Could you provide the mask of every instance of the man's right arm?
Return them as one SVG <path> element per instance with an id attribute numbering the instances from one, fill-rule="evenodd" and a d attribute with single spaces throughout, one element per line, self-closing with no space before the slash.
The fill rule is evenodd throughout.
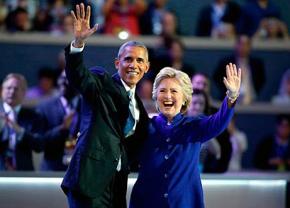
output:
<path id="1" fill-rule="evenodd" d="M 83 52 L 71 52 L 70 45 L 68 45 L 65 49 L 65 55 L 66 65 L 65 69 L 66 75 L 70 85 L 79 91 L 80 94 L 88 101 L 96 98 L 102 90 L 103 87 L 102 80 L 98 75 L 99 74 L 92 74 L 85 66 L 83 60 Z"/>
<path id="2" fill-rule="evenodd" d="M 90 29 L 90 19 L 91 11 L 90 6 L 87 6 L 85 12 L 85 7 L 83 3 L 79 4 L 81 5 L 76 4 L 76 11 L 70 11 L 73 18 L 73 23 L 74 27 L 73 29 L 74 41 L 70 45 L 65 48 L 66 66 L 65 68 L 66 74 L 70 84 L 80 91 L 80 92 L 84 97 L 89 98 L 95 97 L 94 93 L 99 92 L 96 90 L 100 90 L 101 85 L 95 80 L 91 74 L 84 65 L 83 60 L 83 54 L 82 52 L 84 48 L 85 44 L 85 40 L 93 34 L 97 29 L 97 25 Z"/>
<path id="3" fill-rule="evenodd" d="M 73 26 L 74 24 L 73 31 L 74 37 L 75 39 L 72 45 L 76 48 L 80 48 L 84 47 L 85 41 L 88 37 L 90 37 L 93 33 L 97 31 L 98 25 L 97 23 L 94 27 L 90 28 L 90 22 L 91 10 L 90 6 L 87 6 L 85 12 L 85 7 L 83 3 L 82 2 L 79 6 L 77 3 L 76 8 L 76 13 L 73 11 L 71 11 L 71 14 L 73 18 Z"/>

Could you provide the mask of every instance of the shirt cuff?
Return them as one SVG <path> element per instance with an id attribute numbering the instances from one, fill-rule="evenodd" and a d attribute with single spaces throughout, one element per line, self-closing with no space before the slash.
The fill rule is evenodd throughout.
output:
<path id="1" fill-rule="evenodd" d="M 84 46 L 80 48 L 77 48 L 73 46 L 74 41 L 72 41 L 70 45 L 70 52 L 71 54 L 75 53 L 79 53 L 83 51 L 84 47 Z"/>
<path id="2" fill-rule="evenodd" d="M 17 133 L 16 138 L 18 142 L 22 140 L 23 136 L 24 136 L 25 130 L 24 128 L 21 128 L 19 132 Z"/>

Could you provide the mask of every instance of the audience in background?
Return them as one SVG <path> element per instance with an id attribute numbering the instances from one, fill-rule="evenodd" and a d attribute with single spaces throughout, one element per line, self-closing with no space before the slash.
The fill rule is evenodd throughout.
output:
<path id="1" fill-rule="evenodd" d="M 253 1 L 248 1 L 242 8 L 241 16 L 239 20 L 238 26 L 238 30 L 239 34 L 246 34 L 250 37 L 252 37 L 257 31 L 262 20 L 266 18 L 276 18 L 280 19 L 280 12 L 278 8 L 275 4 L 275 1 L 269 0 L 251 0 Z"/>
<path id="2" fill-rule="evenodd" d="M 164 37 L 172 38 L 177 36 L 178 34 L 178 23 L 177 18 L 174 13 L 169 11 L 165 11 L 162 16 L 161 19 L 161 33 L 160 35 Z"/>
<path id="3" fill-rule="evenodd" d="M 229 134 L 230 140 L 232 147 L 232 152 L 227 171 L 232 172 L 241 171 L 242 169 L 242 158 L 243 154 L 247 149 L 247 138 L 246 133 L 237 128 L 235 119 L 237 118 L 233 117 L 227 128 L 227 130 Z"/>
<path id="4" fill-rule="evenodd" d="M 279 89 L 278 94 L 273 97 L 272 99 L 272 103 L 274 104 L 285 105 L 290 106 L 290 68 L 286 70 L 282 76 Z"/>
<path id="5" fill-rule="evenodd" d="M 103 33 L 104 26 L 105 22 L 105 18 L 102 11 L 103 6 L 106 0 L 87 0 L 88 3 L 91 7 L 92 12 L 91 13 L 91 22 L 90 20 L 91 27 L 96 24 L 98 24 L 98 33 Z M 75 7 L 75 5 L 72 6 Z"/>
<path id="6" fill-rule="evenodd" d="M 51 31 L 52 34 L 55 35 L 64 35 L 71 34 L 73 30 L 73 18 L 70 13 L 66 14 L 60 19 L 60 20 L 57 27 L 53 28 Z"/>
<path id="7" fill-rule="evenodd" d="M 162 18 L 164 14 L 167 10 L 166 8 L 166 4 L 168 0 L 154 0 L 150 2 L 145 12 L 140 16 L 139 21 L 140 28 L 142 36 L 143 35 L 161 35 L 162 31 L 163 31 L 162 24 Z"/>
<path id="8" fill-rule="evenodd" d="M 27 32 L 31 30 L 31 24 L 29 19 L 29 15 L 26 9 L 19 7 L 14 10 L 8 13 L 6 20 L 6 27 L 7 31 L 12 32 Z"/>
<path id="9" fill-rule="evenodd" d="M 257 99 L 265 83 L 265 71 L 264 64 L 262 60 L 251 55 L 251 40 L 247 35 L 242 35 L 237 37 L 235 45 L 235 50 L 234 54 L 229 57 L 224 58 L 219 62 L 217 67 L 213 75 L 213 78 L 220 92 L 219 97 L 221 99 L 224 95 L 224 87 L 219 80 L 222 80 L 225 75 L 224 70 L 226 63 L 233 63 L 237 65 L 237 67 L 242 68 L 242 77 L 243 77 L 241 85 L 240 94 L 238 101 L 238 103 L 247 105 L 251 103 Z"/>
<path id="10" fill-rule="evenodd" d="M 33 31 L 44 32 L 48 32 L 52 29 L 51 28 L 53 22 L 53 18 L 50 14 L 48 9 L 46 8 L 38 8 L 32 22 L 32 29 Z"/>
<path id="11" fill-rule="evenodd" d="M 146 4 L 145 0 L 136 0 L 132 3 L 128 0 L 106 0 L 103 6 L 103 10 L 102 10 L 105 18 L 104 33 L 107 34 L 113 35 L 117 35 L 121 32 L 126 32 L 130 35 L 138 35 L 140 34 L 140 30 L 139 26 L 138 19 L 141 14 L 143 14 L 146 9 Z"/>
<path id="12" fill-rule="evenodd" d="M 12 32 L 23 31 L 28 32 L 32 31 L 49 32 L 54 35 L 64 35 L 68 31 L 66 25 L 69 25 L 71 21 L 66 16 L 76 3 L 84 2 L 92 7 L 91 26 L 98 23 L 99 27 L 98 33 L 115 34 L 119 34 L 120 31 L 129 32 L 129 35 L 161 35 L 162 33 L 177 34 L 185 28 L 177 28 L 181 25 L 173 12 L 179 13 L 178 9 L 174 8 L 170 9 L 170 2 L 167 0 L 154 0 L 150 1 L 142 0 L 107 0 L 73 0 L 69 1 L 65 0 L 46 0 L 42 1 L 28 0 L 15 0 L 0 2 L 0 30 L 5 28 L 3 27 L 4 21 L 6 26 L 6 31 Z M 196 24 L 196 35 L 204 37 L 224 38 L 226 39 L 234 37 L 238 33 L 256 37 L 254 38 L 288 39 L 287 25 L 281 20 L 279 9 L 269 0 L 254 0 L 250 2 L 238 2 L 246 5 L 241 8 L 237 2 L 233 0 L 212 0 L 212 3 L 201 8 Z"/>
<path id="13" fill-rule="evenodd" d="M 0 170 L 23 170 L 30 171 L 34 170 L 32 158 L 32 151 L 43 151 L 43 142 L 39 134 L 35 133 L 41 122 L 40 118 L 34 110 L 23 107 L 22 104 L 27 87 L 26 79 L 22 75 L 12 73 L 7 75 L 2 83 L 0 110 Z"/>
<path id="14" fill-rule="evenodd" d="M 7 0 L 5 1 L 4 1 L 6 5 L 7 6 L 9 11 L 15 10 L 17 8 L 22 8 L 26 10 L 27 10 L 28 14 L 29 14 L 29 18 L 31 18 L 35 15 L 36 9 L 38 5 L 38 2 L 34 0 Z"/>
<path id="15" fill-rule="evenodd" d="M 40 102 L 50 98 L 57 95 L 58 93 L 57 89 L 55 88 L 56 78 L 56 73 L 53 69 L 46 67 L 44 67 L 38 70 L 38 82 L 36 86 L 31 87 L 27 90 L 25 98 L 24 103 L 27 106 L 34 106 L 38 104 Z"/>
<path id="16" fill-rule="evenodd" d="M 202 90 L 207 94 L 209 102 L 209 106 L 212 112 L 212 103 L 213 99 L 210 92 L 210 80 L 208 75 L 202 72 L 197 72 L 191 77 L 191 81 L 193 89 L 197 89 Z"/>
<path id="17" fill-rule="evenodd" d="M 144 106 L 146 110 L 146 111 L 149 115 L 149 116 L 155 113 L 157 113 L 156 107 L 154 102 L 153 101 L 152 96 L 152 92 L 153 84 L 150 78 L 144 77 L 139 83 L 137 87 L 137 93 L 140 98 L 141 99 Z"/>
<path id="18" fill-rule="evenodd" d="M 80 98 L 77 94 L 76 90 L 69 86 L 64 71 L 58 79 L 58 87 L 61 94 L 57 97 L 52 98 L 42 103 L 37 107 L 38 111 L 41 116 L 43 124 L 41 130 L 45 143 L 43 159 L 40 169 L 44 171 L 65 171 L 70 161 L 79 130 L 80 102 Z"/>
<path id="19" fill-rule="evenodd" d="M 0 31 L 2 31 L 0 32 L 5 31 L 5 20 L 7 16 L 8 12 L 8 9 L 3 1 L 1 1 L 0 4 Z"/>
<path id="20" fill-rule="evenodd" d="M 185 62 L 184 58 L 185 46 L 180 38 L 179 38 L 175 36 L 171 36 L 171 38 L 168 38 L 168 41 L 164 43 L 167 54 L 170 61 L 170 66 L 178 70 L 180 70 L 186 73 L 190 77 L 194 74 L 195 70 L 193 66 L 192 65 Z"/>
<path id="21" fill-rule="evenodd" d="M 259 39 L 269 39 L 267 40 L 282 39 L 286 40 L 289 38 L 287 26 L 285 23 L 278 19 L 269 17 L 270 18 L 265 18 L 260 22 L 259 27 L 253 37 Z"/>
<path id="22" fill-rule="evenodd" d="M 192 99 L 192 100 L 187 113 L 190 116 L 194 116 L 207 115 L 211 115 L 211 112 L 209 104 L 208 96 L 204 90 L 193 88 Z"/>
<path id="23" fill-rule="evenodd" d="M 290 137 L 290 115 L 278 115 L 274 134 L 272 135 L 266 136 L 257 147 L 255 154 L 255 159 L 254 161 L 256 168 L 263 170 L 287 171 L 290 171 L 290 141 L 289 143 Z"/>
<path id="24" fill-rule="evenodd" d="M 151 66 L 150 64 L 151 70 L 149 71 L 150 77 L 153 80 L 161 68 L 168 66 L 173 67 L 178 70 L 180 70 L 186 73 L 191 77 L 194 74 L 195 70 L 194 66 L 186 62 L 185 63 L 184 54 L 186 49 L 181 39 L 176 36 L 162 36 L 164 35 L 160 36 L 160 44 L 155 48 L 151 52 L 151 60 L 150 58 Z"/>
<path id="25" fill-rule="evenodd" d="M 53 17 L 53 22 L 51 28 L 51 32 L 53 33 L 61 30 L 62 26 L 62 23 L 64 18 L 68 13 L 70 9 L 69 5 L 68 4 L 67 5 L 65 0 L 54 0 L 53 2 L 52 0 L 51 6 L 50 13 Z"/>
<path id="26" fill-rule="evenodd" d="M 171 43 L 172 39 L 172 37 L 167 37 L 160 35 L 158 40 L 156 44 L 153 47 L 149 48 L 150 71 L 147 73 L 147 77 L 149 77 L 153 83 L 155 77 L 160 70 L 161 69 L 167 66 L 169 66 L 171 65 L 171 61 L 167 48 Z"/>
<path id="27" fill-rule="evenodd" d="M 198 18 L 197 25 L 196 36 L 204 36 L 218 38 L 233 38 L 236 33 L 236 25 L 238 20 L 240 16 L 240 6 L 236 3 L 232 1 L 228 0 L 214 0 L 211 4 L 206 6 L 201 10 Z"/>

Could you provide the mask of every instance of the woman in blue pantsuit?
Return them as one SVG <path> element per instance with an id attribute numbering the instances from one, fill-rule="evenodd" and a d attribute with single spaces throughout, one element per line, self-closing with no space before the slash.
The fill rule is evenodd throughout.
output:
<path id="1" fill-rule="evenodd" d="M 216 114 L 209 116 L 187 117 L 185 113 L 190 103 L 191 99 L 192 89 L 189 77 L 184 73 L 169 67 L 162 69 L 156 77 L 153 88 L 153 98 L 160 113 L 159 115 L 152 118 L 149 127 L 149 135 L 140 158 L 140 169 L 138 178 L 133 188 L 130 203 L 130 208 L 203 208 L 204 206 L 202 186 L 198 167 L 200 147 L 202 143 L 216 136 L 226 128 L 233 115 L 234 111 L 233 107 L 238 96 L 241 80 L 241 69 L 238 70 L 234 64 L 229 64 L 226 68 L 227 75 L 224 79 L 224 83 L 227 89 L 227 95 L 222 104 L 219 110 Z"/>

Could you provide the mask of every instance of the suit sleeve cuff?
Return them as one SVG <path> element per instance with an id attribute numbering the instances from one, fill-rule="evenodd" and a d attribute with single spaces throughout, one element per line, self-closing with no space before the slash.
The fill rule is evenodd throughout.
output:
<path id="1" fill-rule="evenodd" d="M 84 46 L 80 48 L 77 48 L 73 46 L 74 41 L 72 41 L 70 45 L 70 52 L 71 54 L 78 53 L 82 52 L 84 48 Z"/>

